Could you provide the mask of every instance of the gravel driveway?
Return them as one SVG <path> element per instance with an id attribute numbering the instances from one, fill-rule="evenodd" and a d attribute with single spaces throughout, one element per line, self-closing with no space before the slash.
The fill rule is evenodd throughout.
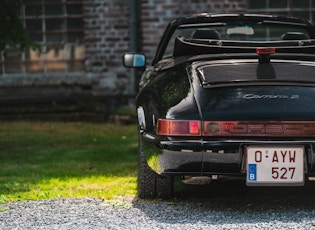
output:
<path id="1" fill-rule="evenodd" d="M 13 229 L 54 229 L 58 230 L 69 229 L 79 230 L 84 229 L 168 229 L 240 229 L 244 230 L 255 229 L 315 229 L 315 185 L 296 188 L 246 188 L 241 184 L 230 183 L 223 185 L 211 185 L 211 187 L 195 187 L 184 194 L 186 196 L 169 201 L 145 201 L 141 200 L 105 201 L 94 199 L 62 199 L 42 201 L 34 201 L 10 203 L 0 205 L 0 230 Z M 198 195 L 192 199 L 193 192 Z"/>

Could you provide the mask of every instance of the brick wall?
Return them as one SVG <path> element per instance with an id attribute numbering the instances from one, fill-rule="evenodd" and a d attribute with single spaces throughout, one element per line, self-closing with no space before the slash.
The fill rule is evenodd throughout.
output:
<path id="1" fill-rule="evenodd" d="M 129 13 L 128 8 L 128 1 L 124 0 L 91 0 L 86 3 L 84 8 L 85 18 L 85 33 L 86 55 L 86 75 L 96 83 L 98 89 L 99 87 L 102 91 L 106 91 L 110 94 L 117 92 L 123 93 L 127 90 L 128 80 L 126 73 L 126 69 L 121 66 L 121 57 L 124 52 L 128 51 L 129 43 L 129 21 L 128 17 Z"/>
<path id="2" fill-rule="evenodd" d="M 127 94 L 130 90 L 130 71 L 121 66 L 121 55 L 129 50 L 129 1 L 125 0 L 91 0 L 86 2 L 84 11 L 86 15 L 85 20 L 86 62 L 86 70 L 87 76 L 97 82 L 98 87 L 109 92 Z M 138 0 L 139 14 L 139 25 L 140 23 L 139 34 L 140 44 L 139 51 L 144 53 L 148 58 L 149 63 L 152 59 L 158 43 L 168 22 L 177 17 L 193 14 L 205 12 L 223 13 L 228 12 L 244 12 L 246 0 L 188 0 L 184 1 L 174 0 Z"/>

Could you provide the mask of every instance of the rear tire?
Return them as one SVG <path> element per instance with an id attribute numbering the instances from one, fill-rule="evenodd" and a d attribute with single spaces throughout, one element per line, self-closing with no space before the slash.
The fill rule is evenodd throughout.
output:
<path id="1" fill-rule="evenodd" d="M 143 199 L 152 198 L 150 199 L 159 198 L 168 198 L 172 197 L 174 184 L 173 177 L 159 175 L 150 168 L 147 163 L 143 150 L 141 138 L 139 133 L 139 141 L 138 149 L 139 147 L 138 166 L 138 196 Z"/>

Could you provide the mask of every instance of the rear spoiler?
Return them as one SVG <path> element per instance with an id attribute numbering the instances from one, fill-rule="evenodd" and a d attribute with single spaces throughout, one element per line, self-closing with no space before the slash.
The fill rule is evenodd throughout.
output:
<path id="1" fill-rule="evenodd" d="M 177 37 L 175 40 L 175 44 L 173 53 L 173 57 L 187 56 L 191 56 L 207 54 L 220 54 L 243 53 L 247 53 L 252 54 L 256 53 L 257 48 L 264 47 L 270 47 L 275 48 L 277 53 L 281 53 L 286 54 L 290 53 L 295 54 L 315 54 L 315 39 L 301 40 L 279 41 L 265 41 L 261 42 L 251 41 L 235 41 L 219 40 L 197 39 L 186 39 L 183 37 Z"/>

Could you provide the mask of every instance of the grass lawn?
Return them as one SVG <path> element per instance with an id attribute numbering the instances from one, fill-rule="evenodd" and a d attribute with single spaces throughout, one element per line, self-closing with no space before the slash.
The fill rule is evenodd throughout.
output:
<path id="1" fill-rule="evenodd" d="M 116 126 L 111 124 L 46 122 L 0 122 L 0 203 L 11 201 L 36 200 L 59 198 L 72 198 L 91 197 L 105 199 L 129 198 L 136 195 L 137 157 L 137 136 L 136 125 Z"/>

